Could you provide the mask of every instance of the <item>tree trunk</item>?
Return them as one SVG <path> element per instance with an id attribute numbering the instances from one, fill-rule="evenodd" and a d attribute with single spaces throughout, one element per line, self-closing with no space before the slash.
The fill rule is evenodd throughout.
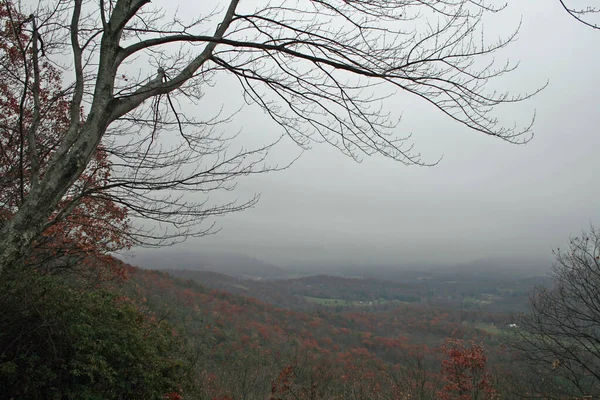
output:
<path id="1" fill-rule="evenodd" d="M 41 235 L 61 200 L 75 181 L 85 169 L 107 128 L 107 113 L 98 114 L 92 112 L 84 125 L 78 138 L 66 155 L 57 158 L 51 162 L 39 184 L 28 193 L 18 211 L 1 226 L 0 233 L 0 276 L 5 269 L 21 264 L 29 251 L 34 240 Z M 104 106 L 104 110 L 110 111 L 110 107 Z"/>

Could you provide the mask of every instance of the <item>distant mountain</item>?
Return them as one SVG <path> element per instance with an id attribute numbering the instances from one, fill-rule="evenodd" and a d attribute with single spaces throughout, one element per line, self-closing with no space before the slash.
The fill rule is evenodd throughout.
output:
<path id="1" fill-rule="evenodd" d="M 500 278 L 512 277 L 517 278 L 536 276 L 544 276 L 551 270 L 552 264 L 552 259 L 536 258 L 514 257 L 506 256 L 508 257 L 493 257 L 476 260 L 447 268 L 448 273 L 495 277 Z"/>
<path id="2" fill-rule="evenodd" d="M 409 283 L 416 283 L 426 279 L 454 279 L 479 280 L 483 279 L 494 280 L 517 280 L 532 277 L 545 277 L 551 269 L 553 261 L 550 257 L 527 257 L 508 256 L 504 257 L 488 257 L 453 265 L 443 265 L 407 263 L 399 263 L 395 265 L 324 265 L 319 268 L 311 266 L 299 266 L 291 267 L 290 271 L 299 275 L 314 275 L 323 274 L 347 277 L 371 278 Z"/>
<path id="3" fill-rule="evenodd" d="M 236 277 L 251 278 L 280 278 L 289 276 L 290 272 L 282 268 L 245 255 L 234 253 L 202 251 L 176 250 L 174 249 L 162 249 L 158 250 L 150 250 L 140 251 L 133 257 L 126 261 L 132 264 L 147 269 L 172 270 L 211 271 Z"/>

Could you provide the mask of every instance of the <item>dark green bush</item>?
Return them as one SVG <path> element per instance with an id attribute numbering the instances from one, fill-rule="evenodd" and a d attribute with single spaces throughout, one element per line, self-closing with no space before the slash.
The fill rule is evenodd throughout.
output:
<path id="1" fill-rule="evenodd" d="M 171 328 L 164 323 L 156 323 L 131 302 L 106 289 L 80 289 L 59 278 L 20 272 L 3 275 L 0 282 L 0 392 L 3 398 L 30 399 L 163 399 L 164 395 L 178 390 L 184 364 L 173 356 L 175 343 Z"/>

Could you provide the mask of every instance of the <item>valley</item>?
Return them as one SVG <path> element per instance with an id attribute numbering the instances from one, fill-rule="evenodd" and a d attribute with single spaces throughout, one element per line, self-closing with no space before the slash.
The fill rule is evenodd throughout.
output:
<path id="1" fill-rule="evenodd" d="M 542 276 L 514 278 L 480 275 L 472 277 L 456 273 L 413 271 L 397 272 L 396 280 L 325 275 L 267 279 L 261 276 L 232 276 L 212 271 L 188 269 L 147 270 L 129 267 L 128 278 L 120 289 L 127 293 L 135 288 L 135 296 L 144 299 L 144 307 L 171 324 L 181 339 L 184 353 L 193 353 L 199 362 L 192 365 L 196 398 L 217 399 L 264 399 L 270 392 L 271 398 L 292 399 L 388 399 L 405 398 L 436 399 L 449 380 L 442 368 L 448 360 L 448 348 L 459 349 L 465 357 L 472 351 L 484 352 L 486 361 L 480 369 L 471 371 L 495 392 L 502 393 L 502 398 L 513 398 L 508 394 L 524 382 L 515 378 L 514 373 L 522 368 L 503 346 L 514 335 L 518 312 L 527 308 L 529 292 L 534 286 L 548 284 L 548 279 Z"/>

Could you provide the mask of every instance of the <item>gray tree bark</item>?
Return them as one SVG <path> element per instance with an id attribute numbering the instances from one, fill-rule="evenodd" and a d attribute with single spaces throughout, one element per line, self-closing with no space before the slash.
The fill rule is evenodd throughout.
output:
<path id="1" fill-rule="evenodd" d="M 113 93 L 116 72 L 124 57 L 125 50 L 119 46 L 123 28 L 149 0 L 118 0 L 109 21 L 105 22 L 101 42 L 98 74 L 95 84 L 93 100 L 88 116 L 83 126 L 79 127 L 79 112 L 81 105 L 83 86 L 83 69 L 81 57 L 81 49 L 78 39 L 79 20 L 82 6 L 82 0 L 75 0 L 71 25 L 71 44 L 75 60 L 76 86 L 71 107 L 71 125 L 58 150 L 52 157 L 43 178 L 32 187 L 16 214 L 0 228 L 0 275 L 5 268 L 17 265 L 26 255 L 33 241 L 44 231 L 47 222 L 68 190 L 85 169 L 91 159 L 110 123 L 134 109 L 151 97 L 173 91 L 190 79 L 193 75 L 209 58 L 216 45 L 216 41 L 209 42 L 202 53 L 195 59 L 176 77 L 166 82 L 161 71 L 151 80 L 128 97 L 115 99 Z M 232 0 L 225 15 L 214 36 L 216 40 L 223 37 L 232 19 L 239 0 Z"/>

